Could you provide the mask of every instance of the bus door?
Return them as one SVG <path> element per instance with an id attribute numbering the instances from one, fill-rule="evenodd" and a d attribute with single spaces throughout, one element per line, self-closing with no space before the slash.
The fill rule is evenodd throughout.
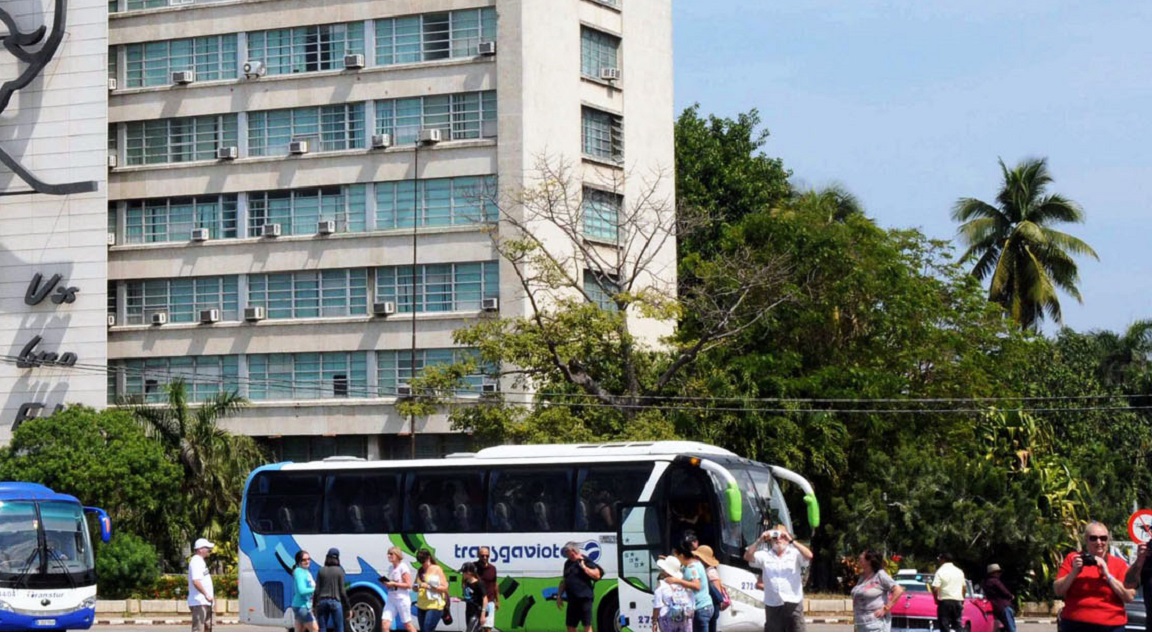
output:
<path id="1" fill-rule="evenodd" d="M 621 504 L 617 539 L 619 578 L 618 595 L 620 628 L 627 628 L 632 631 L 650 631 L 652 626 L 653 594 L 658 582 L 660 572 L 655 562 L 670 551 L 663 540 L 660 514 L 662 507 L 650 502 Z"/>

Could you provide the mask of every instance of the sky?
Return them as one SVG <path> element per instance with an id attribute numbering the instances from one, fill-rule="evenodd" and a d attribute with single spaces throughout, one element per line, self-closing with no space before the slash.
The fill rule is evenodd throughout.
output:
<path id="1" fill-rule="evenodd" d="M 1000 0 L 674 0 L 675 100 L 677 113 L 697 102 L 702 115 L 733 116 L 756 108 L 770 136 L 763 152 L 782 159 L 797 184 L 818 189 L 839 182 L 862 201 L 867 215 L 886 228 L 918 227 L 930 237 L 954 240 L 957 232 L 950 210 L 960 196 L 993 201 L 1002 180 L 998 159 L 1011 166 L 1029 157 L 1047 157 L 1054 182 L 1051 190 L 1079 202 L 1086 214 L 1085 224 L 1056 226 L 1088 242 L 1101 259 L 1079 258 L 1083 306 L 1065 294 L 1060 295 L 1065 325 L 1080 332 L 1099 330 L 1122 332 L 1135 321 L 1152 317 L 1152 186 L 1152 47 L 1146 31 L 1152 22 L 1152 4 L 1128 1 Z M 1051 334 L 1057 325 L 1046 320 L 1044 331 Z"/>

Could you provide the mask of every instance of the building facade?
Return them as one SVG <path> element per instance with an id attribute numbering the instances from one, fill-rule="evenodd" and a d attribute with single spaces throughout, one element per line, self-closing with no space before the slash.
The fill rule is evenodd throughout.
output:
<path id="1" fill-rule="evenodd" d="M 233 388 L 253 403 L 226 427 L 265 440 L 281 458 L 307 459 L 339 454 L 376 458 L 434 455 L 469 447 L 466 435 L 451 433 L 443 416 L 409 422 L 394 410 L 414 370 L 467 357 L 452 341 L 452 330 L 490 315 L 528 313 L 518 282 L 498 257 L 491 229 L 516 208 L 497 207 L 490 197 L 531 188 L 536 163 L 544 156 L 564 159 L 585 182 L 585 210 L 595 209 L 595 223 L 584 224 L 590 236 L 614 235 L 615 211 L 629 203 L 632 173 L 665 172 L 668 199 L 673 189 L 671 0 L 108 0 L 107 42 L 107 183 L 89 199 L 99 202 L 107 225 L 91 224 L 103 260 L 79 270 L 102 285 L 83 287 L 87 304 L 105 293 L 89 373 L 102 368 L 102 397 L 82 400 L 98 406 L 125 395 L 160 401 L 166 382 L 183 377 L 194 400 Z M 498 376 L 477 372 L 464 395 L 500 389 Z M 674 285 L 674 248 L 670 242 L 663 264 Z M 655 336 L 668 328 L 655 323 L 639 329 Z"/>

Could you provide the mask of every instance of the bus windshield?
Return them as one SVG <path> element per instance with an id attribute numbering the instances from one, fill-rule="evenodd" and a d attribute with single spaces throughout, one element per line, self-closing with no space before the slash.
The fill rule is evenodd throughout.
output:
<path id="1" fill-rule="evenodd" d="M 52 588 L 86 586 L 94 583 L 94 558 L 88 536 L 88 530 L 82 507 L 77 504 L 62 502 L 9 501 L 0 503 L 0 586 L 12 588 Z"/>
<path id="2" fill-rule="evenodd" d="M 736 479 L 742 497 L 742 510 L 738 529 L 732 525 L 725 529 L 724 544 L 728 550 L 738 555 L 746 545 L 751 543 L 766 529 L 782 524 L 792 533 L 793 525 L 789 511 L 785 504 L 778 484 L 768 468 L 741 465 L 728 467 L 730 471 Z"/>

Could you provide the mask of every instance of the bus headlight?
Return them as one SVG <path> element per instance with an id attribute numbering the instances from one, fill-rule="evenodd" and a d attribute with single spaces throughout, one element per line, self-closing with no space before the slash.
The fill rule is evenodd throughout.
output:
<path id="1" fill-rule="evenodd" d="M 88 609 L 95 608 L 97 600 L 96 596 L 92 596 L 83 600 L 79 605 L 78 610 Z"/>
<path id="2" fill-rule="evenodd" d="M 12 607 L 7 601 L 0 600 L 0 612 L 14 612 Z"/>

